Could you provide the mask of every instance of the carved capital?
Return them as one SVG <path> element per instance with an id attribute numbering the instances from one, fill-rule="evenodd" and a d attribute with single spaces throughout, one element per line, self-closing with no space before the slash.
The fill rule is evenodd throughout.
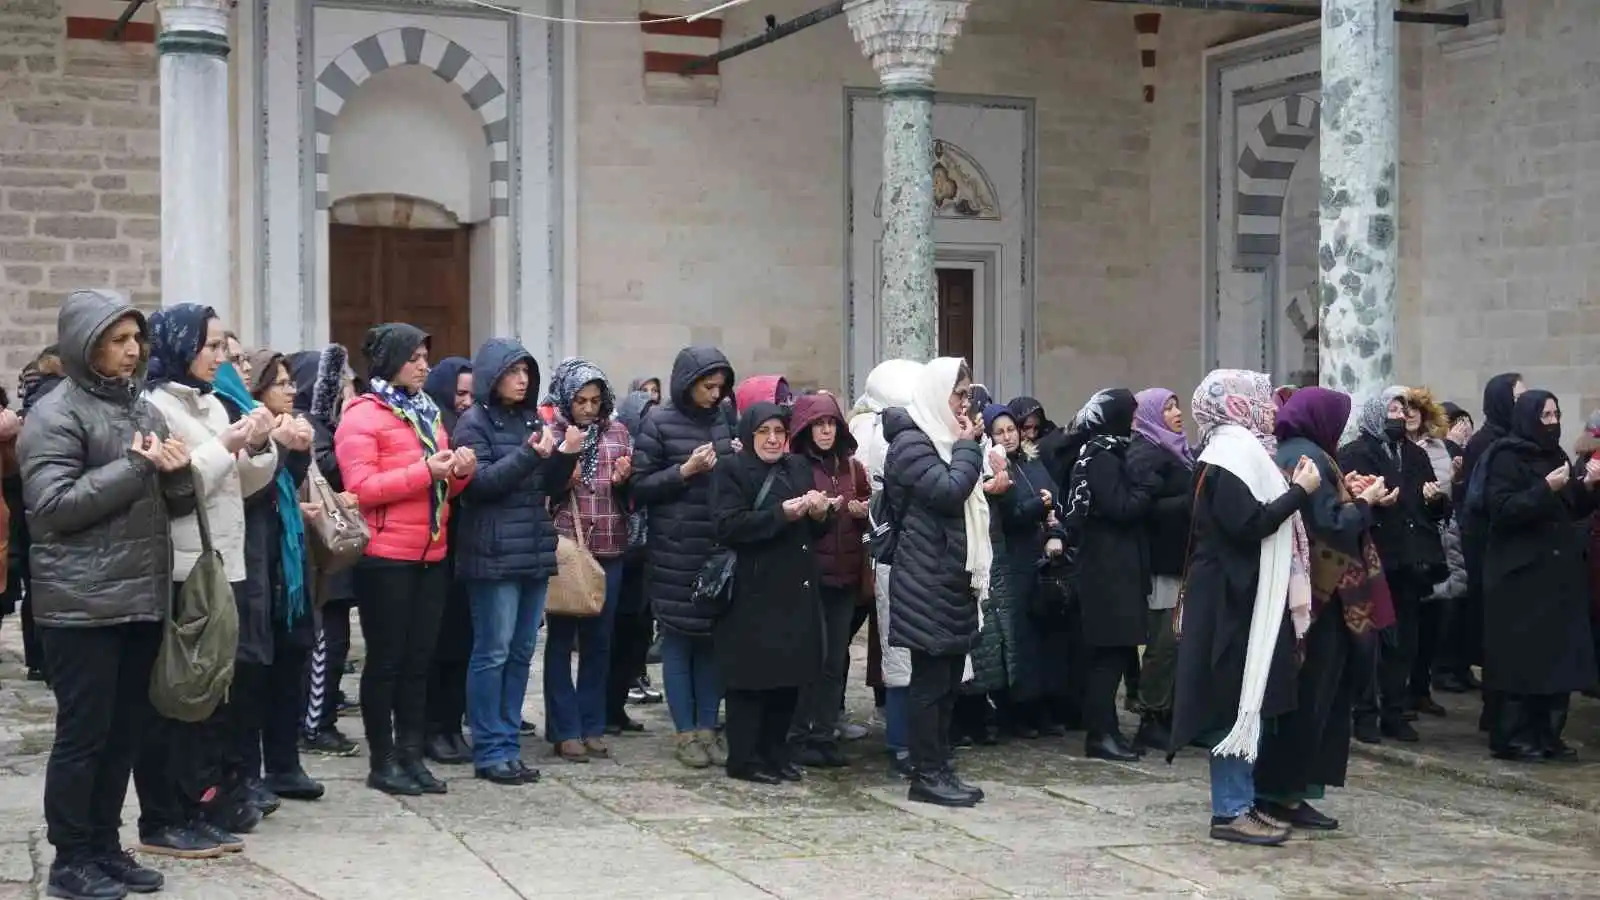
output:
<path id="1" fill-rule="evenodd" d="M 846 5 L 846 12 L 853 36 L 873 65 L 885 89 L 932 89 L 934 71 L 940 58 L 949 51 L 964 21 L 970 0 L 851 0 Z"/>
<path id="2" fill-rule="evenodd" d="M 233 7 L 231 0 L 158 0 L 157 4 L 162 32 L 199 32 L 227 36 Z"/>

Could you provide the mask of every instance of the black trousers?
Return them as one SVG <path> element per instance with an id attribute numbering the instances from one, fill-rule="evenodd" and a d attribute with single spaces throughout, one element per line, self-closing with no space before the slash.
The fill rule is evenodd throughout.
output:
<path id="1" fill-rule="evenodd" d="M 362 718 L 375 766 L 391 757 L 397 741 L 402 750 L 420 751 L 426 724 L 428 680 L 447 588 L 447 570 L 443 564 L 414 563 L 367 558 L 355 566 L 355 586 L 367 656 L 361 679 Z"/>
<path id="2" fill-rule="evenodd" d="M 1116 706 L 1116 690 L 1126 674 L 1137 665 L 1137 647 L 1094 647 L 1090 653 L 1090 666 L 1085 687 L 1083 706 L 1085 727 L 1090 736 L 1120 734 L 1120 726 Z"/>
<path id="3" fill-rule="evenodd" d="M 815 681 L 801 687 L 791 733 L 794 740 L 811 743 L 832 743 L 841 712 L 849 663 L 849 644 L 854 615 L 857 610 L 855 592 L 848 589 L 823 586 L 820 591 L 823 618 L 824 662 Z"/>
<path id="4" fill-rule="evenodd" d="M 306 699 L 302 728 L 308 736 L 336 724 L 344 670 L 350 647 L 350 613 L 355 602 L 351 600 L 329 600 L 318 613 L 318 636 L 307 663 L 304 695 Z"/>
<path id="5" fill-rule="evenodd" d="M 77 628 L 41 627 L 38 631 L 42 656 L 56 674 L 51 685 L 58 705 L 54 739 L 45 775 L 44 806 L 48 839 L 55 849 L 58 866 L 120 852 L 119 828 L 130 775 L 134 771 L 142 806 L 166 790 L 166 783 L 144 766 L 134 767 L 155 718 L 148 691 L 151 672 L 163 634 L 159 622 Z"/>
<path id="6" fill-rule="evenodd" d="M 937 772 L 948 766 L 950 751 L 949 739 L 955 704 L 966 657 L 961 655 L 937 656 L 913 650 L 911 654 L 912 671 L 908 688 L 908 720 L 910 763 L 919 772 Z"/>
<path id="7" fill-rule="evenodd" d="M 460 734 L 465 722 L 466 704 L 466 681 L 472 646 L 472 628 L 471 607 L 464 582 L 451 580 L 447 586 L 447 598 L 442 610 L 433 662 L 430 668 L 427 692 L 427 730 L 429 734 Z"/>
<path id="8" fill-rule="evenodd" d="M 233 698 L 237 708 L 234 722 L 235 752 L 245 778 L 259 778 L 263 774 L 291 774 L 301 771 L 297 743 L 298 730 L 304 702 L 301 675 L 306 663 L 307 653 L 279 642 L 271 665 L 240 663 L 236 665 Z"/>
<path id="9" fill-rule="evenodd" d="M 21 630 L 22 631 L 25 667 L 29 670 L 45 670 L 45 657 L 38 631 L 34 621 L 30 586 L 26 576 L 21 576 L 19 580 Z"/>
<path id="10" fill-rule="evenodd" d="M 609 724 L 619 724 L 627 718 L 626 707 L 629 692 L 646 666 L 645 662 L 654 634 L 654 621 L 648 609 L 627 615 L 619 614 L 614 618 L 612 640 L 606 691 L 606 719 Z"/>
<path id="11" fill-rule="evenodd" d="M 1354 693 L 1354 715 L 1356 719 L 1379 717 L 1391 721 L 1400 719 L 1411 696 L 1409 686 L 1413 660 L 1417 652 L 1422 586 L 1406 573 L 1392 573 L 1387 576 L 1396 615 L 1395 633 L 1391 638 L 1371 643 L 1377 652 L 1375 660 L 1370 652 L 1353 656 L 1351 661 Z"/>
<path id="12" fill-rule="evenodd" d="M 1418 611 L 1418 632 L 1416 650 L 1412 660 L 1408 689 L 1409 699 L 1417 700 L 1431 696 L 1432 671 L 1437 659 L 1446 618 L 1446 607 L 1452 601 L 1436 598 L 1430 598 L 1421 602 Z"/>
<path id="13" fill-rule="evenodd" d="M 730 772 L 746 772 L 777 767 L 787 762 L 786 739 L 799 697 L 799 687 L 787 687 L 759 690 L 727 690 L 725 696 L 725 735 L 728 747 L 726 769 Z"/>

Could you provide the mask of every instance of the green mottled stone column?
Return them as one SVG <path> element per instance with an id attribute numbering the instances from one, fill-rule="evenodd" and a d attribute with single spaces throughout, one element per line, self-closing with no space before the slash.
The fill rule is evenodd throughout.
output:
<path id="1" fill-rule="evenodd" d="M 1395 0 L 1324 0 L 1321 36 L 1320 230 L 1319 257 L 1321 276 L 1320 330 L 1320 383 L 1352 395 L 1356 415 L 1366 400 L 1393 382 L 1396 338 L 1398 121 L 1399 99 Z"/>
<path id="2" fill-rule="evenodd" d="M 157 42 L 160 81 L 162 296 L 164 306 L 193 301 L 217 307 L 226 318 L 233 311 L 231 286 L 232 222 L 231 142 L 228 32 L 232 7 L 230 0 L 158 0 L 161 29 Z"/>
<path id="3" fill-rule="evenodd" d="M 965 18 L 967 0 L 851 0 L 846 9 L 853 34 L 879 75 L 883 96 L 882 273 L 878 303 L 881 358 L 931 359 L 938 353 L 933 220 L 933 74 L 939 58 L 948 51 Z"/>

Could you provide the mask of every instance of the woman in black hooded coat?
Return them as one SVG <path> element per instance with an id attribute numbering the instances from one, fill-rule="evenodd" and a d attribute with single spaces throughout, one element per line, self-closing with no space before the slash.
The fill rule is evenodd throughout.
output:
<path id="1" fill-rule="evenodd" d="M 1496 757 L 1516 761 L 1572 758 L 1576 754 L 1561 740 L 1571 692 L 1593 685 L 1596 675 L 1595 650 L 1590 636 L 1586 535 L 1580 525 L 1596 507 L 1595 483 L 1600 482 L 1600 462 L 1575 470 L 1560 445 L 1560 410 L 1557 398 L 1547 391 L 1529 390 L 1515 401 L 1509 436 L 1493 444 L 1483 457 L 1484 475 L 1469 487 L 1468 506 L 1483 514 L 1488 524 L 1483 569 L 1485 612 L 1485 688 L 1499 697 L 1491 731 L 1491 749 Z"/>
<path id="2" fill-rule="evenodd" d="M 429 759 L 451 766 L 472 762 L 471 749 L 463 733 L 466 710 L 466 682 L 473 638 L 471 607 L 464 580 L 455 579 L 452 574 L 441 619 L 427 691 L 428 736 L 424 748 Z M 460 414 L 471 405 L 473 396 L 472 361 L 463 357 L 453 356 L 442 360 L 429 373 L 423 389 L 437 404 L 447 435 L 455 433 Z M 453 568 L 460 528 L 447 532 L 446 568 Z M 459 522 L 461 500 L 458 496 L 450 501 L 452 518 Z"/>
<path id="3" fill-rule="evenodd" d="M 627 715 L 626 706 L 632 689 L 643 690 L 647 682 L 646 663 L 654 629 L 654 622 L 644 588 L 645 538 L 648 527 L 646 514 L 629 498 L 629 549 L 624 553 L 621 593 L 613 624 L 612 647 L 606 692 L 607 730 L 610 734 L 641 732 L 646 726 Z M 648 390 L 636 388 L 617 404 L 616 417 L 636 440 L 645 417 L 657 404 Z M 636 379 L 634 383 L 638 385 L 651 379 Z"/>
<path id="4" fill-rule="evenodd" d="M 822 626 L 821 570 L 812 546 L 827 529 L 835 505 L 814 488 L 808 459 L 787 453 L 788 412 L 777 404 L 761 402 L 742 412 L 739 427 L 741 451 L 723 460 L 713 473 L 712 514 L 718 542 L 736 553 L 731 603 L 714 625 L 715 656 L 726 694 L 728 752 L 726 766 L 729 777 L 768 784 L 800 779 L 799 769 L 788 761 L 786 740 L 802 685 L 813 683 L 821 674 L 824 654 Z"/>
<path id="5" fill-rule="evenodd" d="M 1458 514 L 1463 560 L 1467 576 L 1467 590 L 1460 608 L 1460 627 L 1454 636 L 1456 644 L 1448 655 L 1459 663 L 1468 687 L 1477 687 L 1469 666 L 1483 662 L 1483 557 L 1487 541 L 1488 522 L 1480 512 L 1464 511 Z M 1463 495 L 1481 458 L 1491 445 L 1510 434 L 1513 405 L 1517 398 L 1526 388 L 1519 373 L 1503 373 L 1492 378 L 1486 385 L 1483 396 L 1484 422 L 1464 449 L 1459 481 Z M 1491 698 L 1485 696 L 1485 719 L 1479 724 L 1486 727 Z"/>

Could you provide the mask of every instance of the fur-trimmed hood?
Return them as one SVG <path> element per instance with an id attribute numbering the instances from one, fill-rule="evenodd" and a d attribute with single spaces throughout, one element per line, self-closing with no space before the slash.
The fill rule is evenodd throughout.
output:
<path id="1" fill-rule="evenodd" d="M 1413 387 L 1408 389 L 1406 398 L 1408 404 L 1422 413 L 1422 427 L 1428 436 L 1441 439 L 1445 437 L 1450 427 L 1450 420 L 1444 408 L 1427 387 Z"/>
<path id="2" fill-rule="evenodd" d="M 331 343 L 321 351 L 303 351 L 292 355 L 288 359 L 291 374 L 296 384 L 295 409 L 321 419 L 331 426 L 336 424 L 340 416 L 339 401 L 344 378 L 351 377 L 348 362 L 348 352 L 342 344 Z"/>

